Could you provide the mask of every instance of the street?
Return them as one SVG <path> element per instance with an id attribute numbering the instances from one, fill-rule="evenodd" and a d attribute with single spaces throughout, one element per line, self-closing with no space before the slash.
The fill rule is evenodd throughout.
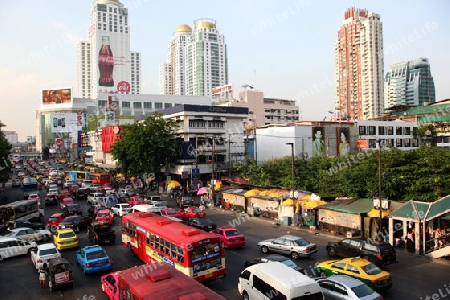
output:
<path id="1" fill-rule="evenodd" d="M 246 248 L 231 250 L 226 250 L 227 277 L 207 284 L 206 285 L 228 299 L 236 299 L 240 298 L 237 288 L 238 277 L 243 268 L 245 260 L 263 255 L 256 245 L 258 241 L 269 238 L 277 237 L 288 233 L 301 236 L 307 240 L 317 244 L 319 251 L 311 258 L 301 258 L 295 262 L 307 271 L 308 275 L 314 274 L 312 268 L 316 262 L 330 259 L 325 250 L 325 245 L 330 241 L 336 241 L 342 238 L 320 232 L 316 234 L 308 229 L 300 229 L 274 225 L 271 220 L 260 218 L 248 218 L 234 212 L 211 208 L 205 211 L 218 226 L 228 225 L 232 224 L 246 236 Z M 74 284 L 74 289 L 51 292 L 47 289 L 40 289 L 39 285 L 38 276 L 29 257 L 25 256 L 6 259 L 0 263 L 0 289 L 2 293 L 2 299 L 54 299 L 58 298 L 71 299 L 107 299 L 100 286 L 100 278 L 102 274 L 90 275 L 84 275 L 76 263 L 75 250 L 62 251 L 62 256 L 67 259 L 73 264 Z M 442 299 L 447 292 L 449 282 L 448 273 L 449 261 L 431 262 L 426 258 L 407 253 L 402 250 L 397 250 L 397 256 L 399 263 L 386 267 L 385 270 L 389 271 L 392 275 L 394 286 L 384 297 L 388 299 L 419 299 L 436 294 Z M 135 256 L 131 255 L 128 249 L 121 245 L 120 230 L 120 218 L 116 216 L 114 228 L 117 234 L 115 245 L 106 245 L 104 248 L 113 262 L 113 270 L 122 270 L 143 263 Z M 10 197 L 10 201 L 21 199 L 22 194 L 20 188 L 7 187 Z M 47 219 L 52 213 L 60 211 L 59 206 L 53 206 L 45 208 L 45 214 Z M 90 244 L 84 232 L 79 234 L 80 247 Z M 78 201 L 83 207 L 85 214 L 88 207 L 85 201 Z M 174 199 L 168 198 L 169 206 L 175 207 Z"/>

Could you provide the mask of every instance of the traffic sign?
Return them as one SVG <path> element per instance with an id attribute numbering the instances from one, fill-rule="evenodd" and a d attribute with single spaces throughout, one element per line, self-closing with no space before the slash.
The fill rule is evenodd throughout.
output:
<path id="1" fill-rule="evenodd" d="M 59 147 L 60 147 L 64 144 L 64 140 L 60 138 L 57 138 L 55 142 L 56 146 Z"/>

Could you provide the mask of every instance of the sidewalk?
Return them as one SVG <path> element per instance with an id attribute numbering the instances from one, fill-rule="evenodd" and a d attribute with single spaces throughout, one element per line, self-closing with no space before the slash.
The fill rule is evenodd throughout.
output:
<path id="1" fill-rule="evenodd" d="M 290 226 L 282 225 L 272 219 L 263 217 L 248 217 L 252 220 L 268 223 L 271 223 L 273 226 L 285 228 L 291 230 L 296 230 L 300 232 L 305 232 L 311 234 L 318 234 L 322 235 L 327 236 L 331 239 L 338 240 L 345 238 L 345 236 L 341 235 L 336 235 L 326 231 L 318 229 L 314 230 L 307 228 L 309 227 Z M 395 247 L 396 252 L 401 256 L 408 257 L 408 259 L 412 259 L 412 258 L 421 260 L 425 262 L 433 262 L 445 264 L 450 266 L 450 258 L 439 258 L 435 259 L 421 254 L 417 254 L 408 252 L 404 247 Z M 247 214 L 240 212 L 225 209 L 221 209 L 218 207 L 211 207 L 205 211 L 212 210 L 217 212 L 230 214 L 235 215 L 247 216 Z"/>

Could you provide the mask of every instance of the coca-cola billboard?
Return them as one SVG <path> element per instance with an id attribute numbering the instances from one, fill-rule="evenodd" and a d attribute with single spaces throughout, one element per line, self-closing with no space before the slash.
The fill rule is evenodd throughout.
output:
<path id="1" fill-rule="evenodd" d="M 122 81 L 118 83 L 117 87 L 117 91 L 120 93 L 129 93 L 131 89 L 130 83 L 125 81 Z"/>

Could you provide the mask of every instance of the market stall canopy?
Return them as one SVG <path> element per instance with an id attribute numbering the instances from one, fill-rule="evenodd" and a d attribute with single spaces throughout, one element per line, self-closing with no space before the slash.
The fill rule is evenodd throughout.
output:
<path id="1" fill-rule="evenodd" d="M 303 206 L 308 209 L 314 209 L 320 206 L 327 204 L 327 202 L 320 200 L 308 200 Z"/>
<path id="2" fill-rule="evenodd" d="M 266 190 L 262 191 L 259 195 L 260 196 L 268 196 L 272 193 L 271 192 L 270 190 Z"/>
<path id="3" fill-rule="evenodd" d="M 290 206 L 295 205 L 296 201 L 292 199 L 288 199 L 282 202 L 282 206 Z"/>
<path id="4" fill-rule="evenodd" d="M 248 191 L 243 195 L 246 197 L 253 197 L 258 195 L 262 192 L 261 191 L 257 189 L 253 189 Z"/>
<path id="5" fill-rule="evenodd" d="M 202 187 L 198 190 L 197 195 L 201 195 L 209 193 L 209 191 L 208 187 Z"/>
<path id="6" fill-rule="evenodd" d="M 379 218 L 380 216 L 380 210 L 375 208 L 371 210 L 367 213 L 368 217 L 375 217 Z M 384 211 L 382 211 L 382 218 L 384 218 L 388 216 L 388 212 Z"/>
<path id="7" fill-rule="evenodd" d="M 181 186 L 181 185 L 178 181 L 174 180 L 172 180 L 168 182 L 167 185 L 168 188 L 173 188 Z"/>

